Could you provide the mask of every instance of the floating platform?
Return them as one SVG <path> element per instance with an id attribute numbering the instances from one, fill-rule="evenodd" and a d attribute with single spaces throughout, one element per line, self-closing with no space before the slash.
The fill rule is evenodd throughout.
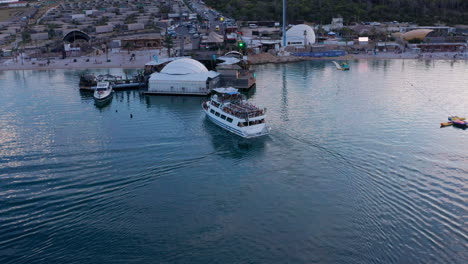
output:
<path id="1" fill-rule="evenodd" d="M 84 90 L 93 91 L 95 87 L 99 81 L 105 81 L 109 82 L 112 86 L 114 90 L 126 90 L 146 88 L 146 81 L 145 77 L 141 74 L 136 75 L 132 78 L 128 78 L 124 79 L 120 76 L 116 76 L 108 74 L 95 76 L 94 74 L 85 74 L 80 76 L 80 80 L 79 84 L 80 90 Z"/>
<path id="2" fill-rule="evenodd" d="M 139 89 L 146 88 L 146 83 L 142 82 L 138 83 L 123 83 L 111 84 L 114 91 L 115 90 L 134 90 Z M 95 90 L 95 86 L 80 86 L 80 90 L 90 91 L 94 91 Z"/>

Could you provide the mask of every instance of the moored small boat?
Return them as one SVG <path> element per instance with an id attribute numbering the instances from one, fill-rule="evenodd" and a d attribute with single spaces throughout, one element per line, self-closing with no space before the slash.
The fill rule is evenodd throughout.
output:
<path id="1" fill-rule="evenodd" d="M 98 82 L 94 92 L 93 96 L 96 101 L 104 101 L 110 98 L 111 98 L 112 90 L 113 92 L 112 87 L 109 82 Z"/>
<path id="2" fill-rule="evenodd" d="M 454 126 L 460 128 L 467 128 L 468 126 L 468 121 L 466 121 L 466 118 L 462 117 L 455 116 L 452 116 L 448 117 L 449 122 L 447 123 L 451 123 Z"/>
<path id="3" fill-rule="evenodd" d="M 451 126 L 454 124 L 451 122 L 445 122 L 444 124 L 444 122 L 440 124 L 441 126 L 442 127 Z"/>
<path id="4" fill-rule="evenodd" d="M 468 122 L 461 120 L 457 120 L 459 119 L 455 120 L 452 121 L 453 125 L 454 126 L 462 128 L 467 128 L 468 126 Z"/>
<path id="5" fill-rule="evenodd" d="M 251 138 L 266 135 L 270 132 L 265 120 L 266 114 L 266 109 L 261 109 L 247 102 L 247 101 L 243 95 L 239 93 L 237 89 L 231 87 L 229 88 L 219 88 L 213 89 L 216 93 L 207 101 L 202 104 L 203 109 L 210 121 L 230 132 L 245 138 Z"/>
<path id="6" fill-rule="evenodd" d="M 332 61 L 335 65 L 338 70 L 341 70 L 345 71 L 350 69 L 349 64 L 345 62 L 344 62 L 340 64 L 338 62 L 334 61 Z"/>

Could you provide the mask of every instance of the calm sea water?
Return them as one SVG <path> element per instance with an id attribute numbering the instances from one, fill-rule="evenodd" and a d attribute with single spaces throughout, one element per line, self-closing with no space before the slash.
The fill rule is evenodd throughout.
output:
<path id="1" fill-rule="evenodd" d="M 79 71 L 61 70 L 0 72 L 0 263 L 318 263 L 468 263 L 468 130 L 438 127 L 451 114 L 468 115 L 468 62 L 399 60 L 351 61 L 351 72 L 338 72 L 330 62 L 305 62 L 293 64 L 256 66 L 258 85 L 249 95 L 252 102 L 268 108 L 268 121 L 272 129 L 270 137 L 245 140 L 224 131 L 206 120 L 200 106 L 204 97 L 145 96 L 136 91 L 115 92 L 111 103 L 102 107 L 95 106 L 92 95 L 77 89 Z M 126 74 L 118 69 L 93 71 L 99 73 Z"/>

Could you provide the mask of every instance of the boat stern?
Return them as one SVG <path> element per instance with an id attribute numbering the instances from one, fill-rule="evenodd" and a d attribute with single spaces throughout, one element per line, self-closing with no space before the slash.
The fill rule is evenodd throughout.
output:
<path id="1" fill-rule="evenodd" d="M 262 124 L 260 124 L 243 128 L 242 130 L 243 134 L 243 137 L 248 138 L 252 138 L 261 136 L 268 135 L 270 131 L 270 127 L 269 127 L 264 123 Z"/>

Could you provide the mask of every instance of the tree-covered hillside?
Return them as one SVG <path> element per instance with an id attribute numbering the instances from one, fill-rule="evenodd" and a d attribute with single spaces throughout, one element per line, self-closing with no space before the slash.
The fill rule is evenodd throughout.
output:
<path id="1" fill-rule="evenodd" d="M 346 23 L 352 22 L 369 21 L 388 21 L 415 22 L 421 24 L 433 24 L 438 22 L 450 24 L 468 24 L 468 0 L 287 0 L 288 5 L 287 16 L 289 21 L 303 20 L 325 24 L 330 23 L 332 17 L 342 16 Z M 282 16 L 282 0 L 205 0 L 206 4 L 222 12 L 239 20 L 273 20 L 280 21 Z"/>

